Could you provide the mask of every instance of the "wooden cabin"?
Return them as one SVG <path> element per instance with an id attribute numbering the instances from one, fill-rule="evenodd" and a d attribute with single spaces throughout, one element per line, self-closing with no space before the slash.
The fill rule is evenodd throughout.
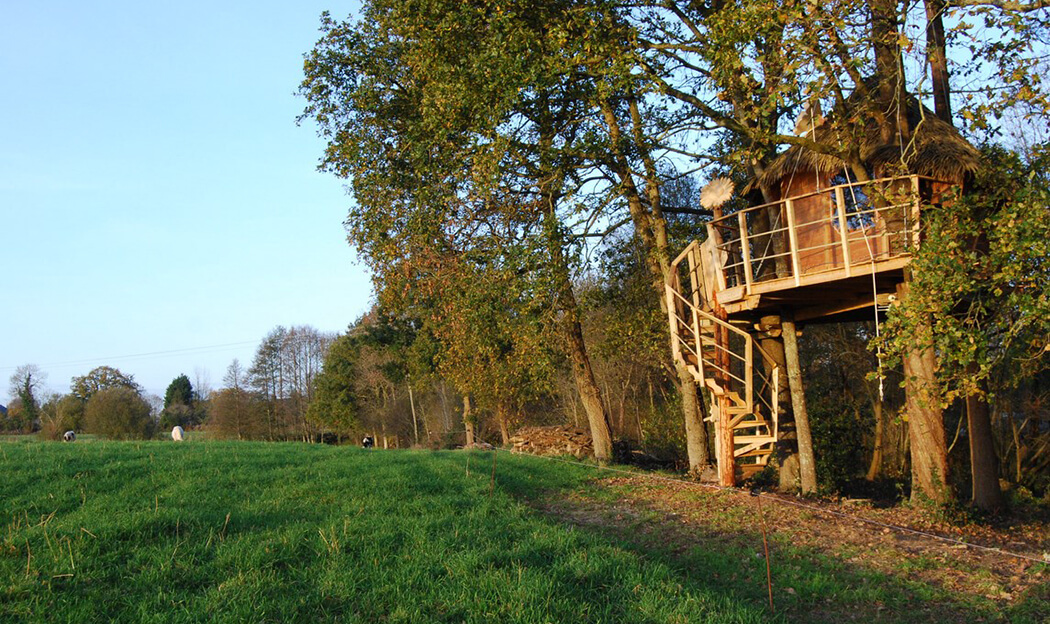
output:
<path id="1" fill-rule="evenodd" d="M 788 310 L 797 322 L 872 318 L 873 311 L 892 302 L 912 253 L 920 243 L 923 212 L 939 208 L 964 186 L 979 166 L 979 153 L 954 129 L 912 98 L 908 112 L 910 135 L 899 144 L 883 145 L 873 121 L 844 129 L 832 121 L 807 124 L 806 132 L 821 144 L 855 146 L 853 162 L 794 146 L 779 156 L 752 185 L 773 196 L 773 201 L 716 217 L 708 225 L 708 240 L 689 245 L 674 262 L 666 290 L 674 354 L 715 397 L 712 418 L 720 435 L 715 445 L 721 473 L 751 475 L 765 466 L 779 437 L 778 418 L 781 411 L 778 364 L 757 345 L 756 332 L 766 328 L 766 320 Z"/>

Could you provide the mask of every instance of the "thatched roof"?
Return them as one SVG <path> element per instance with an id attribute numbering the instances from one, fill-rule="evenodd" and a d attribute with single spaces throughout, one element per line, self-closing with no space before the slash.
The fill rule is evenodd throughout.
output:
<path id="1" fill-rule="evenodd" d="M 901 164 L 908 172 L 951 182 L 962 182 L 980 166 L 980 153 L 962 137 L 958 130 L 940 119 L 913 97 L 908 98 L 908 123 L 912 131 L 911 139 L 903 145 L 897 143 L 888 145 L 881 141 L 877 124 L 872 115 L 863 113 L 863 107 L 857 106 L 855 94 L 847 100 L 846 107 L 864 120 L 863 124 L 850 124 L 836 123 L 843 115 L 834 113 L 829 120 L 814 129 L 812 139 L 824 144 L 850 145 L 854 141 L 858 141 L 860 159 L 869 170 L 876 171 Z M 814 152 L 799 146 L 792 146 L 776 158 L 761 176 L 761 182 L 773 184 L 784 178 L 802 171 L 814 171 L 829 174 L 842 173 L 845 163 L 840 157 Z"/>

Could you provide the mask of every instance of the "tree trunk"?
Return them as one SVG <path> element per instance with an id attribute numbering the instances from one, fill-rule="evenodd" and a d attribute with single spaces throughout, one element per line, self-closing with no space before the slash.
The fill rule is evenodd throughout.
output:
<path id="1" fill-rule="evenodd" d="M 875 428 L 872 458 L 865 478 L 868 481 L 873 481 L 879 477 L 882 469 L 883 457 L 884 424 L 883 405 L 882 401 L 873 401 L 873 408 L 875 423 Z"/>
<path id="2" fill-rule="evenodd" d="M 709 443 L 706 426 L 701 417 L 701 398 L 697 390 L 697 385 L 694 379 L 685 366 L 677 362 L 675 366 L 681 391 L 682 411 L 684 422 L 690 472 L 698 476 L 710 463 Z"/>
<path id="3" fill-rule="evenodd" d="M 419 442 L 419 429 L 412 388 L 409 382 L 407 386 L 413 423 L 414 435 L 414 444 L 418 446 Z"/>
<path id="4" fill-rule="evenodd" d="M 564 326 L 574 378 L 588 421 L 596 460 L 604 464 L 612 459 L 612 443 L 610 429 L 602 396 L 595 380 L 583 339 L 582 329 L 578 320 L 574 319 L 564 321 Z"/>
<path id="5" fill-rule="evenodd" d="M 563 333 L 576 387 L 587 417 L 596 460 L 601 463 L 608 463 L 612 457 L 612 441 L 609 421 L 605 405 L 591 366 L 583 335 L 578 306 L 570 276 L 570 270 L 563 246 L 563 241 L 557 230 L 553 214 L 547 213 L 545 217 L 549 249 L 554 265 L 554 277 L 557 282 L 558 307 L 561 313 L 560 328 Z M 549 200 L 553 207 L 554 199 Z"/>
<path id="6" fill-rule="evenodd" d="M 988 404 L 984 397 L 975 393 L 967 397 L 966 406 L 970 453 L 972 484 L 972 505 L 986 511 L 996 511 L 1003 507 L 1004 501 L 998 478 L 998 460 L 995 449 Z"/>
<path id="7" fill-rule="evenodd" d="M 946 40 L 942 17 L 947 5 L 946 0 L 924 0 L 926 14 L 928 22 L 927 35 L 927 59 L 930 65 L 935 109 L 935 113 L 938 118 L 953 126 L 950 100 L 950 84 L 947 66 L 946 53 Z"/>
<path id="8" fill-rule="evenodd" d="M 471 403 L 469 394 L 465 394 L 463 397 L 463 418 L 462 418 L 465 429 L 466 437 L 465 443 L 467 447 L 472 447 L 475 443 L 475 434 L 473 418 L 471 411 Z"/>
<path id="9" fill-rule="evenodd" d="M 935 372 L 936 362 L 932 349 L 921 350 L 914 349 L 906 355 L 903 361 L 912 471 L 912 501 L 917 502 L 927 499 L 937 504 L 944 504 L 954 499 L 948 483 L 947 451 L 942 411 L 937 397 Z M 898 300 L 904 301 L 910 287 L 906 282 L 898 285 Z"/>
<path id="10" fill-rule="evenodd" d="M 788 377 L 782 326 L 780 326 L 780 337 L 767 333 L 760 334 L 758 338 L 759 345 L 777 367 L 778 375 L 778 427 L 779 433 L 777 442 L 775 459 L 778 465 L 779 489 L 789 491 L 796 489 L 800 481 L 797 439 L 794 420 L 791 409 L 790 381 Z M 767 319 L 763 319 L 763 323 L 770 326 L 778 326 L 782 323 L 778 316 Z M 772 367 L 763 362 L 766 374 L 772 376 Z"/>
<path id="11" fill-rule="evenodd" d="M 501 444 L 505 447 L 509 446 L 510 442 L 510 438 L 507 414 L 506 410 L 502 405 L 497 408 L 497 418 L 501 436 Z"/>
<path id="12" fill-rule="evenodd" d="M 782 333 L 785 350 L 785 357 L 798 445 L 801 492 L 805 494 L 816 492 L 817 484 L 815 457 L 804 392 L 798 349 L 796 328 L 791 311 L 785 310 L 782 314 Z"/>
<path id="13" fill-rule="evenodd" d="M 868 0 L 871 16 L 871 33 L 876 71 L 875 75 L 877 92 L 874 104 L 869 111 L 879 122 L 881 140 L 884 145 L 903 144 L 911 136 L 906 116 L 906 108 L 907 94 L 904 88 L 903 61 L 901 54 L 898 12 L 897 8 L 898 0 Z"/>
<path id="14" fill-rule="evenodd" d="M 630 101 L 635 148 L 642 152 L 646 163 L 646 187 L 648 198 L 648 209 L 634 180 L 634 176 L 622 148 L 625 141 L 613 104 L 607 100 L 602 102 L 602 111 L 609 133 L 614 159 L 614 169 L 622 185 L 622 193 L 626 200 L 636 232 L 645 250 L 646 265 L 649 270 L 655 296 L 665 317 L 668 311 L 664 288 L 670 274 L 670 262 L 666 222 L 660 209 L 659 181 L 655 164 L 649 161 L 642 134 L 640 114 L 635 100 Z M 685 366 L 675 363 L 678 379 L 690 472 L 698 475 L 710 463 L 709 438 L 706 427 L 699 415 L 700 396 L 696 382 Z"/>

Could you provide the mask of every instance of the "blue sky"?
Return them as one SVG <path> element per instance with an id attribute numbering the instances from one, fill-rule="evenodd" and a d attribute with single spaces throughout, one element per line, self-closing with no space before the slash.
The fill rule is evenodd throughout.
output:
<path id="1" fill-rule="evenodd" d="M 151 3 L 102 0 L 96 2 L 38 0 L 0 3 L 0 381 L 0 401 L 7 403 L 8 378 L 19 364 L 38 364 L 47 374 L 51 390 L 67 392 L 70 378 L 105 364 L 131 374 L 151 393 L 162 394 L 174 376 L 205 371 L 215 388 L 234 357 L 247 366 L 262 336 L 277 325 L 311 325 L 324 331 L 341 331 L 367 309 L 372 294 L 367 274 L 346 242 L 342 224 L 350 201 L 340 180 L 315 170 L 323 145 L 312 126 L 294 124 L 305 102 L 295 95 L 302 68 L 302 56 L 318 39 L 319 14 L 327 9 L 339 18 L 354 12 L 357 3 L 269 2 L 196 2 Z"/>

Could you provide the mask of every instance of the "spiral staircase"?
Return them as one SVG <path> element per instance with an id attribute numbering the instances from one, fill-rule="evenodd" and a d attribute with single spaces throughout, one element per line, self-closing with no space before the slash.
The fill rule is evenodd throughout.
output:
<path id="1" fill-rule="evenodd" d="M 699 385 L 710 392 L 710 420 L 715 422 L 717 458 L 721 474 L 727 465 L 733 466 L 730 473 L 747 478 L 764 469 L 774 451 L 778 433 L 779 370 L 776 364 L 741 324 L 728 322 L 714 300 L 713 247 L 694 242 L 672 264 L 672 272 L 665 286 L 673 353 L 676 361 L 685 366 Z M 731 445 L 723 440 L 724 435 L 732 438 Z M 732 457 L 725 457 L 731 447 Z"/>

